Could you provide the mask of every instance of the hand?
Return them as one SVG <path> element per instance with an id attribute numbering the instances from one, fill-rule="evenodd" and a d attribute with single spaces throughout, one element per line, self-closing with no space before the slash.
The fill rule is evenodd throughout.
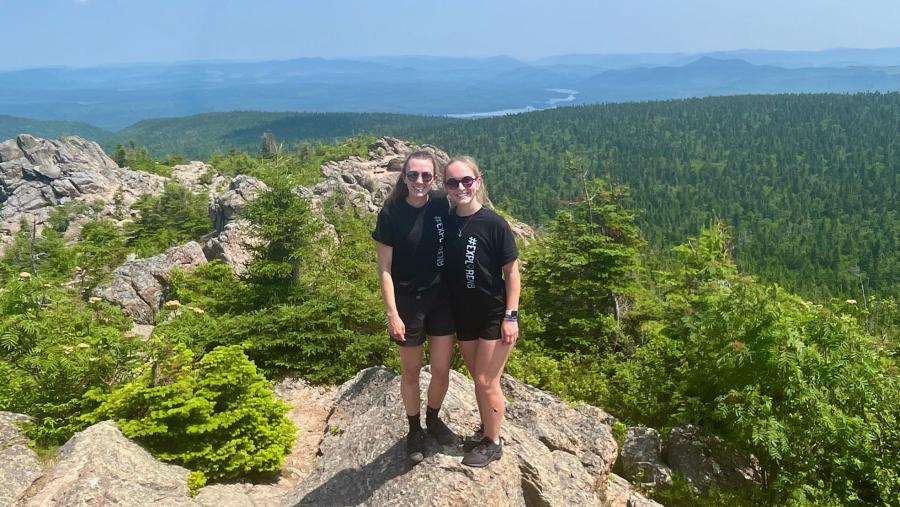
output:
<path id="1" fill-rule="evenodd" d="M 506 320 L 504 319 L 501 326 L 501 333 L 502 343 L 506 345 L 514 345 L 518 338 L 519 333 L 518 322 L 514 320 Z"/>
<path id="2" fill-rule="evenodd" d="M 394 340 L 398 342 L 405 342 L 405 325 L 401 318 L 396 314 L 388 315 L 388 335 Z"/>

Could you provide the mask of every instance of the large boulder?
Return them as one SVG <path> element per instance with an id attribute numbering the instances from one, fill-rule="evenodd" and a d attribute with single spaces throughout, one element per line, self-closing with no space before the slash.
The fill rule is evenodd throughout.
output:
<path id="1" fill-rule="evenodd" d="M 169 506 L 193 506 L 197 504 L 190 498 L 187 483 L 189 471 L 181 467 L 162 463 L 153 458 L 146 450 L 124 437 L 115 422 L 107 421 L 93 426 L 73 436 L 60 450 L 54 466 L 40 479 L 39 487 L 19 503 L 27 507 L 62 506 L 131 506 L 140 507 L 148 505 Z"/>
<path id="2" fill-rule="evenodd" d="M 139 324 L 155 324 L 156 316 L 164 299 L 172 271 L 176 269 L 189 270 L 207 262 L 202 249 L 197 242 L 192 241 L 185 244 L 170 248 L 163 253 L 152 257 L 127 261 L 113 272 L 111 281 L 94 289 L 93 294 L 121 307 L 126 314 Z"/>
<path id="3" fill-rule="evenodd" d="M 32 483 L 40 477 L 42 468 L 38 457 L 28 446 L 28 438 L 20 428 L 21 424 L 29 422 L 30 418 L 24 415 L 7 412 L 0 412 L 0 505 L 14 505 L 23 495 Z"/>
<path id="4" fill-rule="evenodd" d="M 627 428 L 623 448 L 620 456 L 625 478 L 634 481 L 639 481 L 644 487 L 659 488 L 671 487 L 672 483 L 671 469 L 662 463 L 662 447 L 658 431 L 652 428 L 638 427 Z"/>
<path id="5" fill-rule="evenodd" d="M 39 233 L 54 207 L 74 200 L 90 203 L 98 216 L 115 216 L 126 209 L 144 193 L 158 194 L 163 190 L 165 177 L 118 167 L 96 143 L 73 136 L 58 140 L 41 139 L 24 134 L 0 144 L 0 254 L 11 241 L 23 221 L 36 224 Z"/>
<path id="6" fill-rule="evenodd" d="M 737 489 L 760 482 L 761 473 L 758 460 L 753 456 L 735 449 L 718 437 L 706 434 L 699 427 L 689 424 L 672 429 L 666 446 L 667 460 L 672 469 L 681 473 L 691 486 L 702 493 L 711 488 L 722 489 Z"/>
<path id="7" fill-rule="evenodd" d="M 398 376 L 383 367 L 365 369 L 340 388 L 320 448 L 320 456 L 312 471 L 288 498 L 287 505 L 604 505 L 609 474 L 617 449 L 609 424 L 610 419 L 595 411 L 573 409 L 551 395 L 522 384 L 508 376 L 502 380 L 509 399 L 508 416 L 504 426 L 505 449 L 503 458 L 481 470 L 461 465 L 462 450 L 453 446 L 440 446 L 429 440 L 426 459 L 412 468 L 405 457 L 404 440 L 406 430 Z M 452 429 L 462 435 L 471 434 L 479 423 L 472 382 L 452 371 L 449 390 L 442 409 L 442 416 Z M 428 386 L 429 374 L 423 373 L 422 387 Z"/>

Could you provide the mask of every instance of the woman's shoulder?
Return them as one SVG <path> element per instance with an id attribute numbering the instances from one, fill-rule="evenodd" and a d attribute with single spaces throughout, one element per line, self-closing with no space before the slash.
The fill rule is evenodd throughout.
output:
<path id="1" fill-rule="evenodd" d="M 481 219 L 498 225 L 508 226 L 508 221 L 494 210 L 484 205 L 480 211 Z"/>

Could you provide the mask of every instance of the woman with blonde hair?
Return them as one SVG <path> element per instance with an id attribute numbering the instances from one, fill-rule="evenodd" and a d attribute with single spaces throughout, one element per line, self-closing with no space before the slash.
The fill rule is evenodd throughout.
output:
<path id="1" fill-rule="evenodd" d="M 431 151 L 415 151 L 407 157 L 395 187 L 379 213 L 373 237 L 377 243 L 378 270 L 384 307 L 388 321 L 388 334 L 398 345 L 401 367 L 401 395 L 409 424 L 406 446 L 408 458 L 416 464 L 424 458 L 426 433 L 443 445 L 455 444 L 459 438 L 437 416 L 449 386 L 449 373 L 453 350 L 452 336 L 455 330 L 447 287 L 442 278 L 445 264 L 444 243 L 448 218 L 449 205 L 446 197 L 433 191 L 433 185 L 441 164 Z M 422 429 L 420 418 L 420 394 L 419 381 L 425 337 L 429 340 L 431 379 L 427 394 L 426 431 Z"/>
<path id="2" fill-rule="evenodd" d="M 499 382 L 508 357 L 518 338 L 518 307 L 520 292 L 518 252 L 511 229 L 507 221 L 485 206 L 486 198 L 481 172 L 472 157 L 455 157 L 446 165 L 444 181 L 453 206 L 450 215 L 452 224 L 447 245 L 447 276 L 460 350 L 465 364 L 474 379 L 476 398 L 482 423 L 483 438 L 464 456 L 462 463 L 474 467 L 483 467 L 502 456 L 503 444 L 499 433 L 505 412 L 505 400 Z"/>

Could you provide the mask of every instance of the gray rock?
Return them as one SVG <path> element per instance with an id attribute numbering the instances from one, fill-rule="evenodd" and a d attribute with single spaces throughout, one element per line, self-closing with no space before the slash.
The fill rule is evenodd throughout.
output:
<path id="1" fill-rule="evenodd" d="M 736 489 L 760 482 L 761 473 L 758 461 L 755 457 L 734 449 L 718 437 L 706 434 L 699 428 L 693 425 L 686 425 L 672 429 L 666 446 L 667 460 L 672 469 L 680 472 L 691 485 L 701 493 L 712 487 L 719 489 Z"/>
<path id="2" fill-rule="evenodd" d="M 399 376 L 379 366 L 365 370 L 340 387 L 315 467 L 288 498 L 288 505 L 601 505 L 616 447 L 609 427 L 567 406 L 559 399 L 507 377 L 502 381 L 510 399 L 508 417 L 504 425 L 505 448 L 503 458 L 484 469 L 471 469 L 460 464 L 462 450 L 453 446 L 441 447 L 429 440 L 426 460 L 411 468 L 405 459 L 404 438 L 407 431 L 399 391 Z M 472 382 L 459 374 L 451 371 L 450 387 L 442 409 L 442 417 L 453 430 L 462 435 L 469 435 L 479 424 Z M 427 387 L 429 375 L 423 372 L 422 389 Z M 550 422 L 555 421 L 563 429 L 555 431 Z"/>
<path id="3" fill-rule="evenodd" d="M 634 489 L 628 481 L 614 474 L 610 477 L 604 500 L 604 505 L 611 507 L 662 507 L 662 505 L 645 497 Z"/>
<path id="4" fill-rule="evenodd" d="M 121 307 L 126 314 L 139 324 L 155 324 L 155 319 L 162 303 L 171 272 L 175 269 L 189 270 L 207 262 L 199 243 L 192 241 L 183 245 L 170 248 L 163 253 L 149 258 L 132 260 L 128 261 L 113 272 L 111 281 L 94 289 L 93 294 Z"/>
<path id="5" fill-rule="evenodd" d="M 73 199 L 100 204 L 99 216 L 114 216 L 116 211 L 114 203 L 118 194 L 126 210 L 141 194 L 162 192 L 165 177 L 119 168 L 96 143 L 73 137 L 56 140 L 46 140 L 24 134 L 0 144 L 0 201 L 3 205 L 0 209 L 0 255 L 18 230 L 21 222 L 35 223 L 39 235 L 52 208 Z"/>
<path id="6" fill-rule="evenodd" d="M 221 231 L 208 239 L 204 245 L 203 251 L 207 259 L 211 261 L 217 259 L 222 261 L 231 266 L 235 273 L 239 275 L 244 274 L 253 256 L 252 248 L 263 243 L 253 232 L 251 224 L 244 220 L 238 219 L 226 223 Z"/>
<path id="7" fill-rule="evenodd" d="M 213 197 L 209 206 L 210 217 L 216 230 L 220 232 L 224 230 L 227 223 L 236 218 L 246 207 L 249 202 L 253 201 L 260 192 L 266 191 L 268 187 L 262 182 L 255 178 L 245 175 L 238 175 L 232 179 L 226 191 Z"/>
<path id="8" fill-rule="evenodd" d="M 19 159 L 25 157 L 24 152 L 18 147 L 17 140 L 11 139 L 0 143 L 0 163 Z"/>
<path id="9" fill-rule="evenodd" d="M 633 427 L 627 429 L 625 440 L 620 457 L 622 461 L 624 477 L 632 481 L 639 480 L 644 487 L 663 488 L 671 487 L 672 483 L 671 470 L 662 461 L 662 447 L 658 431 L 652 428 Z"/>
<path id="10" fill-rule="evenodd" d="M 176 165 L 172 167 L 172 178 L 179 182 L 181 185 L 195 193 L 204 191 L 209 185 L 204 184 L 200 181 L 207 172 L 213 170 L 210 166 L 203 162 L 197 161 L 192 161 L 186 164 Z"/>
<path id="11" fill-rule="evenodd" d="M 28 416 L 7 412 L 0 412 L 0 505 L 14 505 L 31 485 L 41 474 L 41 464 L 36 454 L 28 446 L 28 438 L 20 428 L 19 425 L 30 420 Z"/>
<path id="12" fill-rule="evenodd" d="M 144 506 L 148 505 L 171 506 L 193 506 L 197 504 L 190 498 L 186 482 L 189 471 L 181 467 L 158 462 L 144 449 L 124 437 L 114 422 L 108 421 L 95 425 L 75 435 L 60 449 L 57 461 L 41 480 L 41 487 L 21 504 L 25 506 L 43 507 L 48 505 L 71 506 Z"/>

